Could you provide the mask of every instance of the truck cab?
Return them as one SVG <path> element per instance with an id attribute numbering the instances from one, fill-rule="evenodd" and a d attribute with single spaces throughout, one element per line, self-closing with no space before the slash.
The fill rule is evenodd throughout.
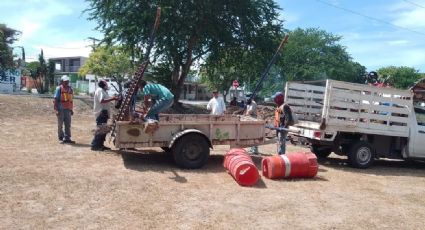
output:
<path id="1" fill-rule="evenodd" d="M 425 158 L 425 142 L 424 144 L 425 138 L 425 107 L 420 105 L 415 105 L 414 108 L 414 115 L 412 123 L 412 127 L 410 129 L 410 138 L 408 152 L 408 157 L 415 158 Z"/>

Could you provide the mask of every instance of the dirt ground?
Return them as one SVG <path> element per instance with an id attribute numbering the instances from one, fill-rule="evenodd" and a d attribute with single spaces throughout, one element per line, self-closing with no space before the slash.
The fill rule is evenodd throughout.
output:
<path id="1" fill-rule="evenodd" d="M 157 149 L 129 152 L 92 152 L 89 147 L 92 136 L 91 131 L 94 127 L 94 119 L 88 106 L 76 99 L 76 109 L 72 125 L 73 139 L 78 143 L 74 145 L 62 145 L 57 140 L 56 118 L 53 112 L 51 100 L 27 96 L 0 95 L 0 229 L 279 229 L 424 229 L 425 209 L 425 163 L 379 160 L 373 168 L 365 170 L 353 169 L 346 165 L 345 159 L 334 155 L 320 163 L 318 176 L 313 179 L 281 180 L 269 180 L 263 177 L 256 187 L 240 187 L 222 167 L 223 156 L 229 146 L 220 146 L 214 149 L 207 166 L 199 170 L 184 170 L 176 167 L 170 156 Z M 260 152 L 264 155 L 274 154 L 275 145 L 260 146 Z M 259 167 L 261 156 L 253 158 Z M 295 151 L 296 147 L 291 146 L 288 151 Z"/>

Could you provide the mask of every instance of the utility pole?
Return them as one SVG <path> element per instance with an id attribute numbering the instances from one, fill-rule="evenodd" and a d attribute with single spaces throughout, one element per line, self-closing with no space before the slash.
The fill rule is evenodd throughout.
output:
<path id="1" fill-rule="evenodd" d="M 92 51 L 94 52 L 96 48 L 96 42 L 100 42 L 102 40 L 92 37 L 88 37 L 87 39 L 92 41 L 93 43 L 92 47 Z"/>

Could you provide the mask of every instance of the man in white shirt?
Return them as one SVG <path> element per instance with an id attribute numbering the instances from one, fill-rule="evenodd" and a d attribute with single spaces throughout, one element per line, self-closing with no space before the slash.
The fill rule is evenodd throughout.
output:
<path id="1" fill-rule="evenodd" d="M 213 93 L 213 98 L 208 102 L 207 107 L 208 110 L 211 110 L 211 114 L 214 115 L 223 115 L 226 110 L 226 109 L 223 98 L 222 97 L 218 97 L 218 90 L 214 90 Z"/>
<path id="2" fill-rule="evenodd" d="M 246 116 L 250 116 L 254 118 L 257 118 L 257 106 L 256 102 L 252 99 L 251 98 L 247 100 L 247 105 L 245 114 Z M 258 146 L 253 146 L 249 149 L 249 153 L 257 155 L 258 154 Z"/>
<path id="3" fill-rule="evenodd" d="M 106 124 L 108 119 L 110 116 L 110 102 L 119 99 L 116 97 L 110 97 L 107 92 L 108 88 L 107 82 L 101 79 L 98 84 L 99 88 L 96 89 L 94 96 L 94 114 L 96 118 L 96 122 L 97 126 L 100 126 Z M 104 142 L 106 138 L 106 133 L 104 134 L 95 134 L 94 138 L 91 144 L 91 150 L 95 151 L 99 151 L 108 150 L 109 148 L 104 146 Z"/>

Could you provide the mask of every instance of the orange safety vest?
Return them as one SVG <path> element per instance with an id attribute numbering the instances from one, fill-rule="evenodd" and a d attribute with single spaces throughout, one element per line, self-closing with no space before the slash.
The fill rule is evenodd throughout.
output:
<path id="1" fill-rule="evenodd" d="M 282 125 L 281 122 L 281 117 L 285 112 L 285 106 L 287 106 L 286 108 L 288 111 L 286 112 L 290 114 L 285 114 L 285 125 L 292 125 L 294 124 L 292 112 L 291 108 L 286 104 L 281 104 L 283 105 L 279 106 L 275 109 L 274 124 L 275 127 L 279 127 Z M 287 123 L 289 124 L 286 124 Z"/>
<path id="2" fill-rule="evenodd" d="M 279 127 L 280 125 L 280 117 L 282 112 L 281 109 L 280 110 L 278 106 L 275 110 L 274 115 L 275 113 L 274 118 L 274 125 L 275 127 Z"/>
<path id="3" fill-rule="evenodd" d="M 61 104 L 63 107 L 63 109 L 73 109 L 73 91 L 71 87 L 69 87 L 66 89 L 65 89 L 62 84 L 60 87 L 60 100 Z"/>

